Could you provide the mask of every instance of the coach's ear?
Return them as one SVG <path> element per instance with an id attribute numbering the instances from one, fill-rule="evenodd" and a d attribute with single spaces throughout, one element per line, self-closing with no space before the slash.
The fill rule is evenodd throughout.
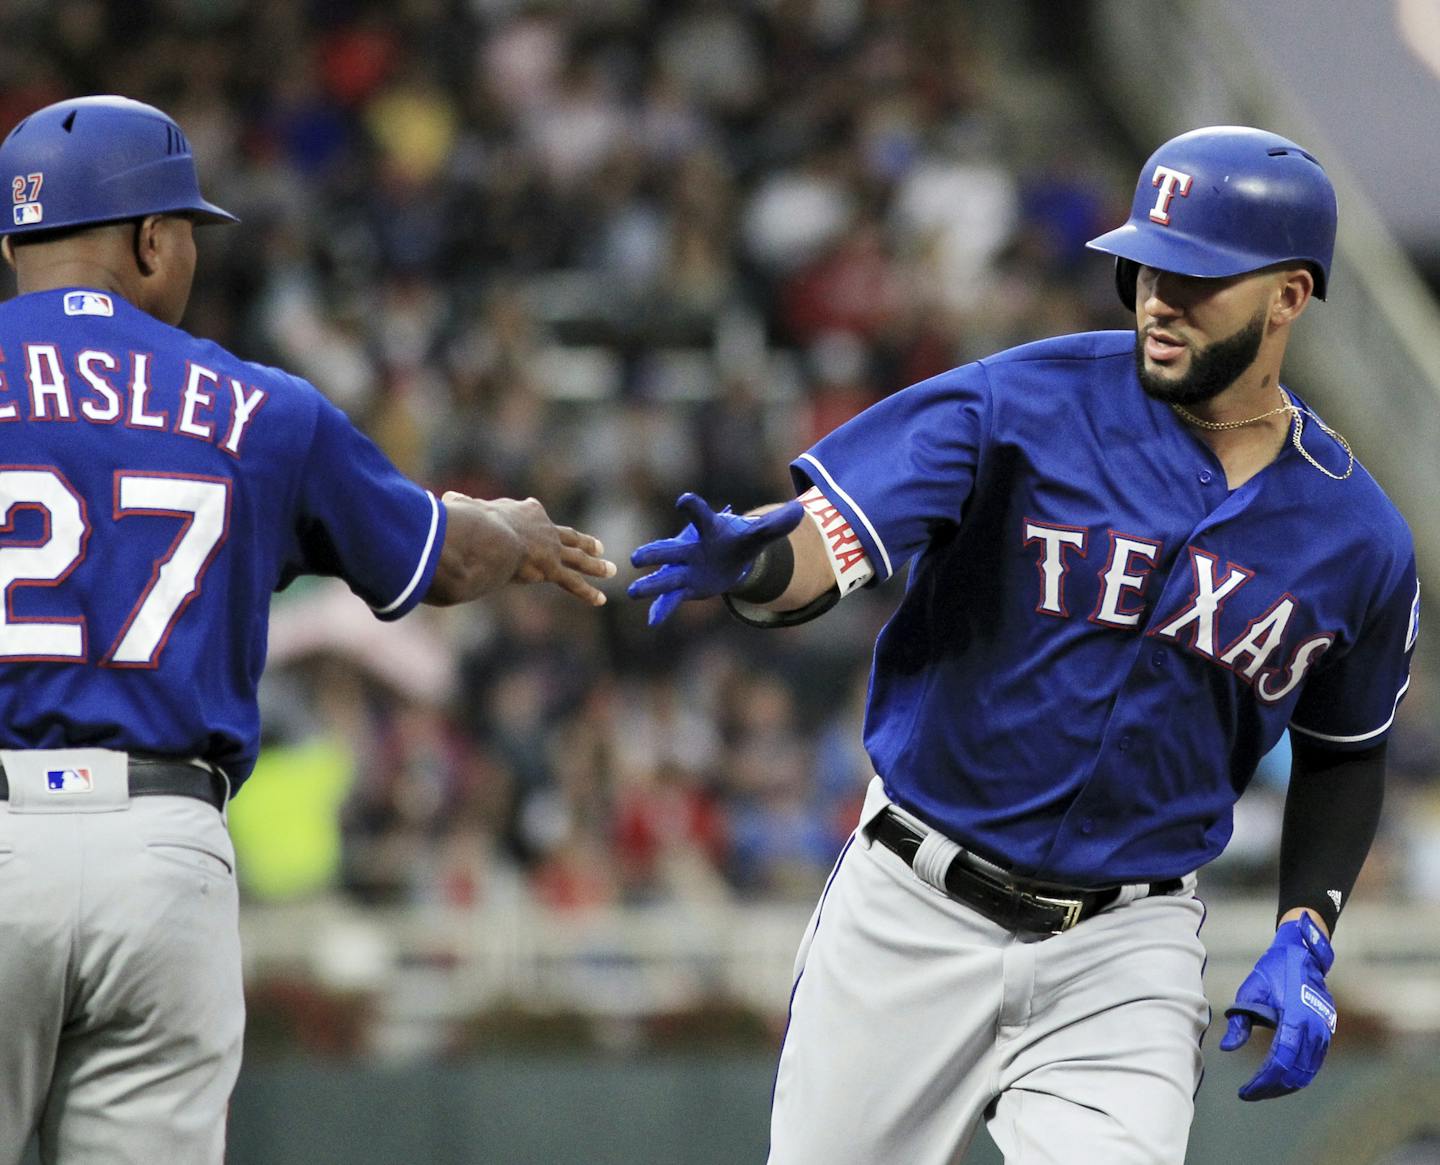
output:
<path id="1" fill-rule="evenodd" d="M 136 222 L 132 239 L 132 249 L 137 268 L 142 276 L 150 276 L 156 273 L 160 264 L 160 253 L 162 245 L 159 235 L 159 226 L 162 216 L 157 214 L 152 214 L 144 217 Z"/>
<path id="2" fill-rule="evenodd" d="M 0 255 L 2 255 L 6 264 L 13 270 L 15 269 L 15 261 L 12 246 L 11 237 L 7 235 L 0 239 Z"/>

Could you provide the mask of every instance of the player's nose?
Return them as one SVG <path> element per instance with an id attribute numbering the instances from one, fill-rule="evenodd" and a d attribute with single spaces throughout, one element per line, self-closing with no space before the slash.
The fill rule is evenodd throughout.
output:
<path id="1" fill-rule="evenodd" d="M 1137 276 L 1137 299 L 1147 315 L 1153 318 L 1173 318 L 1181 313 L 1180 281 L 1170 273 L 1142 266 Z"/>

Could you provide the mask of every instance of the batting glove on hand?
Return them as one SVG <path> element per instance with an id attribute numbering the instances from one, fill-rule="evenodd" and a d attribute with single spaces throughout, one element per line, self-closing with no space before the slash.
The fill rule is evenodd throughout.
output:
<path id="1" fill-rule="evenodd" d="M 636 549 L 630 559 L 635 567 L 660 566 L 658 570 L 631 583 L 626 592 L 632 598 L 653 598 L 647 621 L 652 626 L 663 622 L 684 601 L 713 597 L 737 587 L 747 577 L 755 559 L 767 544 L 789 534 L 799 523 L 805 511 L 797 499 L 756 518 L 736 515 L 728 507 L 717 513 L 698 495 L 688 492 L 679 497 L 676 507 L 691 520 L 678 536 L 650 542 Z"/>
<path id="2" fill-rule="evenodd" d="M 1233 1005 L 1225 1011 L 1229 1025 L 1219 1047 L 1227 1052 L 1246 1044 L 1254 1022 L 1275 1029 L 1268 1056 L 1257 1073 L 1237 1093 L 1242 1100 L 1255 1101 L 1287 1095 L 1308 1085 L 1319 1071 L 1336 1026 L 1337 1008 L 1323 981 L 1335 958 L 1330 944 L 1313 919 L 1307 916 L 1280 925 L 1270 946 L 1241 985 Z"/>

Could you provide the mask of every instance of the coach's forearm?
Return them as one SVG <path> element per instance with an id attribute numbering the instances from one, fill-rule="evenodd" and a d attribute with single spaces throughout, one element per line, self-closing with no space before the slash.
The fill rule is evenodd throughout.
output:
<path id="1" fill-rule="evenodd" d="M 424 599 L 427 604 L 443 606 L 466 602 L 500 588 L 514 579 L 524 557 L 524 542 L 513 526 L 499 515 L 495 507 L 483 500 L 451 496 L 443 500 L 447 513 L 446 535 L 431 586 Z"/>

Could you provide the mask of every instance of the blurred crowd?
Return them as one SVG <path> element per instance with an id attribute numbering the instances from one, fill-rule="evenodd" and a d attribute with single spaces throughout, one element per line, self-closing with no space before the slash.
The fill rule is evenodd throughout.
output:
<path id="1" fill-rule="evenodd" d="M 1107 267 L 1082 245 L 1127 212 L 1135 160 L 1087 95 L 1070 5 L 901 0 L 129 0 L 11 0 L 0 9 L 0 129 L 51 99 L 114 91 L 163 105 L 188 132 L 208 197 L 240 215 L 241 227 L 207 229 L 187 328 L 313 380 L 412 475 L 438 492 L 540 497 L 555 518 L 601 535 L 613 557 L 678 527 L 672 502 L 683 488 L 740 509 L 789 495 L 788 461 L 817 437 L 892 390 L 1011 343 L 1076 329 L 1124 326 Z M 325 583 L 301 583 L 277 599 L 272 668 L 265 685 L 266 756 L 233 812 L 247 888 L 258 899 L 337 891 L 363 902 L 480 903 L 504 883 L 557 908 L 702 897 L 813 896 L 852 824 L 870 771 L 858 737 L 870 647 L 900 584 L 860 594 L 808 627 L 764 634 L 736 626 L 716 604 L 690 605 L 658 631 L 623 594 L 626 566 L 598 615 L 555 593 L 519 588 L 466 610 L 424 611 L 390 628 Z M 1284 777 L 1263 779 L 1241 840 L 1263 838 Z M 1427 732 L 1406 728 L 1405 763 L 1428 779 L 1438 750 Z M 1395 877 L 1440 898 L 1440 870 L 1402 859 Z M 1232 861 L 1236 878 L 1263 878 L 1268 846 L 1257 841 Z"/>

